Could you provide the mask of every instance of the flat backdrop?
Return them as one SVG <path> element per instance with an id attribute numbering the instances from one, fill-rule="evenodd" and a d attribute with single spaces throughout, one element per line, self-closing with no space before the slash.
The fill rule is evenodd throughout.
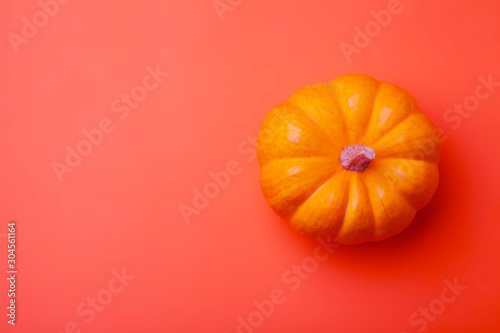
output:
<path id="1" fill-rule="evenodd" d="M 0 5 L 0 276 L 1 332 L 77 333 L 82 332 L 218 332 L 225 333 L 304 332 L 325 333 L 500 332 L 500 285 L 499 128 L 500 124 L 500 6 L 497 1 L 431 0 L 275 1 L 253 0 L 130 1 L 4 0 Z M 404 232 L 386 241 L 355 246 L 323 247 L 317 240 L 300 237 L 270 210 L 260 190 L 254 140 L 266 113 L 301 87 L 348 73 L 362 73 L 400 85 L 413 94 L 423 111 L 446 134 L 440 165 L 441 181 L 435 197 Z M 16 326 L 8 325 L 7 222 L 16 220 Z"/>

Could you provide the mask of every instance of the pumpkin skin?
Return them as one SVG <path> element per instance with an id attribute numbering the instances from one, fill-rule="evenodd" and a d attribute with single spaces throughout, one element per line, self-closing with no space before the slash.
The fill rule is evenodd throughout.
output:
<path id="1" fill-rule="evenodd" d="M 440 149 L 437 130 L 428 118 L 422 113 L 413 97 L 397 85 L 378 81 L 366 75 L 351 74 L 341 76 L 330 82 L 315 84 L 301 89 L 292 95 L 289 100 L 270 111 L 264 119 L 257 141 L 258 158 L 261 169 L 260 185 L 266 200 L 275 213 L 287 221 L 298 231 L 309 236 L 329 236 L 332 241 L 342 244 L 354 244 L 370 241 L 379 241 L 399 233 L 411 223 L 417 211 L 426 205 L 436 191 L 439 179 L 438 164 Z M 341 162 L 341 155 L 344 149 L 353 149 L 360 145 L 373 149 L 375 156 L 362 172 L 345 169 Z"/>

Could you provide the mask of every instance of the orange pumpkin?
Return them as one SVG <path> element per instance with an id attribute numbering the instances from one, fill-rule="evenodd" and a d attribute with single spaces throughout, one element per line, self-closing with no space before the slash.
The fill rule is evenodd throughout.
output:
<path id="1" fill-rule="evenodd" d="M 266 117 L 260 131 L 257 144 L 259 163 L 261 167 L 261 188 L 268 203 L 273 210 L 301 233 L 311 236 L 331 236 L 331 240 L 345 245 L 385 239 L 400 232 L 410 224 L 416 212 L 428 203 L 436 190 L 439 178 L 438 167 L 440 148 L 439 134 L 431 122 L 420 110 L 413 97 L 403 89 L 393 84 L 377 81 L 369 76 L 352 74 L 339 77 L 330 82 L 315 84 L 299 90 L 286 102 L 275 107 Z"/>

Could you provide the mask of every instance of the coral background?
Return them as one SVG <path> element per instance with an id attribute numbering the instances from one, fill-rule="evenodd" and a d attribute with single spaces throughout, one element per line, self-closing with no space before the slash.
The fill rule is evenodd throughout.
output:
<path id="1" fill-rule="evenodd" d="M 481 102 L 476 110 L 463 116 L 448 110 L 476 93 L 480 75 L 500 82 L 500 3 L 496 1 L 401 0 L 399 10 L 383 28 L 373 30 L 369 42 L 346 59 L 340 43 L 354 44 L 355 30 L 374 20 L 371 11 L 380 12 L 393 2 L 387 0 L 313 1 L 224 1 L 226 11 L 218 13 L 212 0 L 111 2 L 95 1 L 68 1 L 15 52 L 8 34 L 21 34 L 25 16 L 30 22 L 41 7 L 37 1 L 3 0 L 0 5 L 0 269 L 7 276 L 6 222 L 17 220 L 17 327 L 7 324 L 8 284 L 3 277 L 0 283 L 0 332 L 124 332 L 318 332 L 418 332 L 423 326 L 410 323 L 409 317 L 421 307 L 437 306 L 447 279 L 468 287 L 438 315 L 426 322 L 425 332 L 500 332 L 500 285 L 499 130 L 500 86 Z M 338 248 L 291 289 L 291 269 L 313 255 L 319 243 L 296 234 L 270 210 L 259 189 L 259 169 L 252 142 L 266 113 L 302 86 L 329 80 L 344 73 L 362 73 L 400 85 L 413 94 L 423 111 L 446 133 L 440 165 L 441 179 L 437 194 L 403 233 L 386 241 Z M 114 126 L 81 162 L 59 180 L 52 164 L 65 162 L 67 145 L 74 148 L 85 138 L 81 131 L 97 128 L 102 119 L 110 119 Z M 111 103 L 143 82 L 149 65 L 170 74 L 122 120 Z M 90 297 L 104 296 L 111 280 L 123 268 L 133 278 L 91 319 L 78 313 L 78 307 Z M 228 185 L 219 189 L 188 218 L 180 214 L 180 207 L 191 206 L 196 192 L 212 182 L 211 174 L 225 170 L 228 164 L 237 165 Z M 267 318 L 257 315 L 255 302 L 268 300 L 273 290 L 282 290 L 282 301 Z M 238 318 L 249 321 L 259 324 L 244 328 Z"/>

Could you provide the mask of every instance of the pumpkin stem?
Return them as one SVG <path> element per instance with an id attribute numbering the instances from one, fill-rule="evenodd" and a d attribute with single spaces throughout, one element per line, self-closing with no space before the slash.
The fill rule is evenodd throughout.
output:
<path id="1" fill-rule="evenodd" d="M 361 144 L 357 144 L 355 145 L 351 145 L 343 149 L 340 156 L 340 161 L 342 166 L 345 170 L 359 172 L 363 172 L 368 166 L 371 160 L 375 159 L 375 151 L 372 149 Z"/>

